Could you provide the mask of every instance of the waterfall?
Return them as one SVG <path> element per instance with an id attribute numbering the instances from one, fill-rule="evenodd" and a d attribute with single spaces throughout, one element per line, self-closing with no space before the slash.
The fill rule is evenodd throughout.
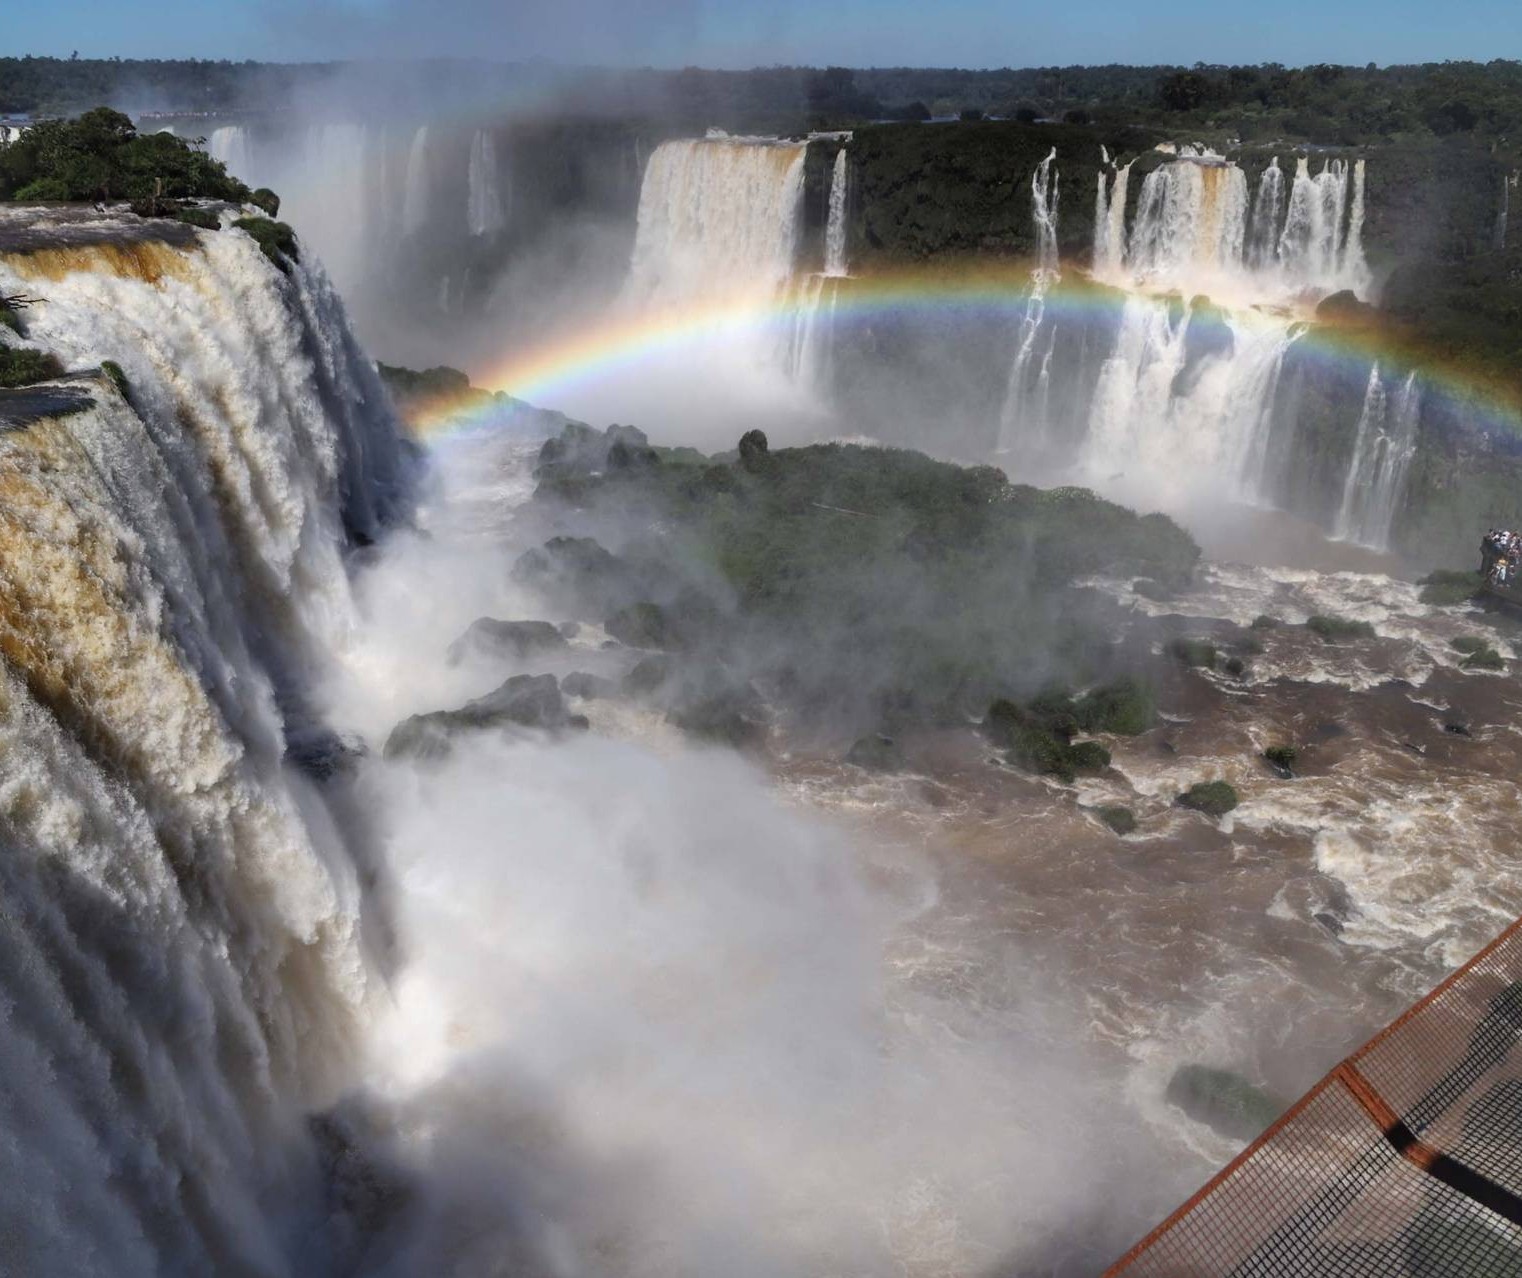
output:
<path id="1" fill-rule="evenodd" d="M 1044 447 L 1049 432 L 1050 366 L 1056 333 L 1049 335 L 1045 355 L 1038 363 L 1034 358 L 1045 315 L 1045 298 L 1052 285 L 1060 279 L 1060 263 L 1057 237 L 1060 176 L 1053 168 L 1057 153 L 1055 146 L 1034 171 L 1031 181 L 1032 217 L 1037 246 L 1037 256 L 1008 385 L 1001 422 L 999 452 L 1006 452 L 1014 446 L 1017 436 L 1023 444 Z"/>
<path id="2" fill-rule="evenodd" d="M 1372 367 L 1355 435 L 1355 441 L 1335 530 L 1336 537 L 1379 549 L 1387 549 L 1396 511 L 1404 492 L 1406 477 L 1415 452 L 1420 413 L 1420 394 L 1413 372 L 1408 375 L 1391 406 L 1376 362 Z"/>
<path id="3" fill-rule="evenodd" d="M 223 163 L 231 175 L 251 184 L 255 184 L 255 180 L 249 175 L 253 172 L 246 130 L 241 126 L 230 125 L 219 127 L 213 130 L 208 140 L 207 149 L 211 157 Z"/>
<path id="4" fill-rule="evenodd" d="M 1172 305 L 1166 300 L 1137 295 L 1126 300 L 1114 348 L 1102 366 L 1090 404 L 1087 434 L 1078 460 L 1079 468 L 1097 480 L 1125 476 L 1127 490 L 1165 496 L 1188 495 L 1195 484 L 1208 489 L 1208 496 L 1260 501 L 1276 389 L 1291 336 L 1285 327 L 1268 319 Z"/>
<path id="5" fill-rule="evenodd" d="M 125 398 L 104 375 L 76 377 L 32 392 L 40 408 L 0 432 L 0 652 L 0 751 L 7 759 L 0 799 L 0 1005 L 7 1043 L 0 1065 L 3 1268 L 19 1274 L 229 1273 L 276 1276 L 325 1268 L 323 1188 L 305 1114 L 330 1102 L 347 1075 L 356 1027 L 372 997 L 359 952 L 359 870 L 325 818 L 313 788 L 285 759 L 315 732 L 310 685 L 347 632 L 351 610 L 341 552 L 345 528 L 373 537 L 398 502 L 405 464 L 387 400 L 319 267 L 305 260 L 283 277 L 245 234 L 196 234 L 187 245 L 100 242 L 0 256 L 0 287 L 42 299 L 28 311 L 28 339 L 80 371 L 114 359 L 130 386 Z"/>
<path id="6" fill-rule="evenodd" d="M 1272 158 L 1260 178 L 1252 215 L 1248 264 L 1256 271 L 1262 272 L 1272 268 L 1277 259 L 1278 244 L 1284 213 L 1284 176 L 1276 157 Z"/>
<path id="7" fill-rule="evenodd" d="M 499 232 L 506 223 L 498 183 L 498 171 L 495 147 L 491 134 L 486 129 L 476 130 L 472 141 L 467 178 L 467 220 L 470 232 L 473 236 L 485 236 Z"/>
<path id="8" fill-rule="evenodd" d="M 826 276 L 838 277 L 847 275 L 847 221 L 848 161 L 846 149 L 842 146 L 837 153 L 832 172 L 825 237 L 825 255 L 824 272 Z"/>
<path id="9" fill-rule="evenodd" d="M 1510 191 L 1518 187 L 1522 173 L 1514 172 L 1509 175 L 1502 174 L 1501 195 L 1493 236 L 1493 246 L 1498 252 L 1506 247 L 1508 226 Z"/>
<path id="10" fill-rule="evenodd" d="M 1098 192 L 1096 201 L 1094 273 L 1101 278 L 1114 277 L 1120 270 L 1125 260 L 1125 218 L 1132 161 L 1115 169 L 1107 187 L 1105 170 L 1101 169 L 1098 178 Z"/>
<path id="11" fill-rule="evenodd" d="M 1365 167 L 1362 160 L 1351 166 L 1342 160 L 1325 161 L 1320 171 L 1312 176 L 1307 158 L 1298 158 L 1284 227 L 1279 240 L 1279 259 L 1287 285 L 1314 288 L 1326 292 L 1347 288 L 1358 291 L 1367 289 L 1368 272 L 1362 249 Z M 1352 188 L 1351 209 L 1349 205 L 1350 180 Z"/>
<path id="12" fill-rule="evenodd" d="M 1031 188 L 1034 227 L 1037 238 L 1037 271 L 1050 275 L 1057 271 L 1059 263 L 1057 235 L 1059 191 L 1059 176 L 1054 174 L 1053 167 L 1057 152 L 1054 146 L 1032 175 Z"/>
<path id="13" fill-rule="evenodd" d="M 675 304 L 705 298 L 760 301 L 777 296 L 791 281 L 798 239 L 806 144 L 705 139 L 666 142 L 657 148 L 648 161 L 641 191 L 628 294 L 636 304 Z"/>
<path id="14" fill-rule="evenodd" d="M 405 234 L 414 234 L 424 226 L 428 219 L 430 208 L 430 180 L 427 158 L 429 127 L 425 125 L 417 129 L 413 137 L 408 153 L 405 171 L 402 207 L 402 229 Z"/>
<path id="15" fill-rule="evenodd" d="M 1138 280 L 1172 282 L 1241 266 L 1248 204 L 1245 176 L 1238 167 L 1211 159 L 1181 159 L 1154 170 L 1145 177 L 1127 248 L 1127 267 Z"/>

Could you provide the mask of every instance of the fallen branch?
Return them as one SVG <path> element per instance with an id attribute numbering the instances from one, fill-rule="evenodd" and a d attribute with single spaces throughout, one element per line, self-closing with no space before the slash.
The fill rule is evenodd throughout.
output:
<path id="1" fill-rule="evenodd" d="M 41 299 L 28 297 L 22 294 L 10 295 L 0 294 L 0 309 L 17 310 L 37 304 Z"/>

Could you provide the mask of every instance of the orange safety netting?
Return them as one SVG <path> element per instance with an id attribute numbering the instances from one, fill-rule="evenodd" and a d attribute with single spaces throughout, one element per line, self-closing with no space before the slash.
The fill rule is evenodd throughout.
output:
<path id="1" fill-rule="evenodd" d="M 1521 920 L 1325 1077 L 1208 1184 L 1107 1271 L 1105 1278 L 1275 1278 L 1306 1275 L 1350 1278 L 1515 1278 L 1522 1274 L 1522 1016 L 1522 924 Z"/>

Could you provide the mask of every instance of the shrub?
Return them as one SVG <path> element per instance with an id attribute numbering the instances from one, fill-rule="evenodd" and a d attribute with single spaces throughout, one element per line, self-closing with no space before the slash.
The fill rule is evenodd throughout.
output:
<path id="1" fill-rule="evenodd" d="M 1167 654 L 1187 667 L 1214 669 L 1217 661 L 1217 649 L 1207 641 L 1181 637 L 1171 640 L 1167 646 Z"/>
<path id="2" fill-rule="evenodd" d="M 19 336 L 24 336 L 24 326 L 17 311 L 8 307 L 0 306 L 0 324 L 6 327 Z"/>
<path id="3" fill-rule="evenodd" d="M 0 388 L 15 388 L 30 385 L 61 376 L 66 371 L 54 355 L 24 347 L 0 347 Z"/>
<path id="4" fill-rule="evenodd" d="M 1252 621 L 1250 629 L 1258 631 L 1277 629 L 1281 624 L 1279 619 L 1267 614 L 1260 614 Z"/>
<path id="5" fill-rule="evenodd" d="M 1089 733 L 1107 732 L 1119 735 L 1139 735 L 1155 725 L 1157 715 L 1155 697 L 1150 686 L 1140 679 L 1128 676 L 1090 690 L 1075 702 L 1074 713 L 1081 728 Z"/>
<path id="6" fill-rule="evenodd" d="M 71 187 L 60 178 L 44 177 L 33 181 L 15 191 L 11 198 L 19 202 L 44 201 L 68 201 L 71 197 Z"/>
<path id="7" fill-rule="evenodd" d="M 1112 761 L 1111 752 L 1098 741 L 1085 741 L 1069 747 L 1069 756 L 1073 769 L 1081 771 L 1099 771 L 1109 767 Z"/>
<path id="8" fill-rule="evenodd" d="M 1464 570 L 1437 570 L 1421 580 L 1420 601 L 1433 606 L 1455 606 L 1470 601 L 1480 592 L 1482 581 L 1479 572 Z"/>
<path id="9" fill-rule="evenodd" d="M 1116 805 L 1098 808 L 1095 813 L 1115 833 L 1122 836 L 1134 832 L 1138 824 L 1136 816 L 1130 808 Z"/>
<path id="10" fill-rule="evenodd" d="M 1465 657 L 1461 663 L 1461 668 L 1468 670 L 1473 669 L 1493 671 L 1499 671 L 1505 669 L 1505 661 L 1496 649 L 1486 646 Z"/>
<path id="11" fill-rule="evenodd" d="M 283 272 L 289 273 L 289 262 L 299 260 L 299 250 L 294 230 L 287 224 L 260 217 L 246 217 L 234 221 L 233 226 L 246 232 L 257 242 L 267 258 Z"/>
<path id="12" fill-rule="evenodd" d="M 1199 782 L 1177 798 L 1176 805 L 1214 817 L 1223 816 L 1238 806 L 1239 798 L 1234 788 L 1226 781 Z"/>
<path id="13" fill-rule="evenodd" d="M 257 188 L 248 197 L 248 202 L 259 208 L 271 218 L 277 218 L 280 206 L 280 198 L 276 193 L 268 188 Z"/>
<path id="14" fill-rule="evenodd" d="M 175 215 L 178 221 L 206 230 L 217 230 L 220 226 L 220 220 L 217 214 L 209 209 L 193 207 L 179 209 Z"/>
<path id="15" fill-rule="evenodd" d="M 1229 676 L 1235 679 L 1240 679 L 1245 675 L 1247 668 L 1245 661 L 1239 657 L 1234 656 L 1227 659 L 1223 665 L 1224 672 Z"/>
<path id="16" fill-rule="evenodd" d="M 1471 655 L 1482 651 L 1492 646 L 1481 636 L 1461 636 L 1452 640 L 1450 645 L 1453 649 L 1462 654 Z"/>
<path id="17" fill-rule="evenodd" d="M 1317 634 L 1326 642 L 1344 639 L 1375 638 L 1375 630 L 1371 623 L 1332 616 L 1318 614 L 1310 617 L 1305 624 L 1306 628 Z"/>
<path id="18" fill-rule="evenodd" d="M 129 383 L 119 364 L 110 360 L 104 360 L 101 365 L 101 369 L 111 381 L 123 398 L 127 398 L 129 389 Z"/>
<path id="19" fill-rule="evenodd" d="M 1299 753 L 1295 746 L 1282 744 L 1269 746 L 1263 753 L 1264 759 L 1275 768 L 1284 773 L 1291 773 L 1295 764 Z"/>

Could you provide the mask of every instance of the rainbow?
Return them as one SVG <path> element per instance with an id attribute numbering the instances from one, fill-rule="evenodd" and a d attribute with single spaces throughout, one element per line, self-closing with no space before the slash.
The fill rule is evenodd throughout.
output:
<path id="1" fill-rule="evenodd" d="M 623 314 L 516 347 L 475 374 L 476 384 L 541 407 L 554 408 L 583 387 L 716 338 L 769 335 L 784 343 L 798 324 L 805 298 L 797 287 L 779 297 L 718 299 L 673 310 Z M 1028 264 L 973 260 L 883 271 L 833 281 L 832 326 L 868 325 L 892 318 L 984 319 L 1014 326 L 1024 316 L 1030 285 Z M 1314 359 L 1366 371 L 1374 359 L 1390 367 L 1417 371 L 1424 388 L 1440 390 L 1482 417 L 1488 426 L 1522 436 L 1522 385 L 1504 383 L 1427 346 L 1404 329 L 1382 324 L 1309 324 L 1300 339 Z M 460 401 L 439 401 L 414 413 L 410 425 L 427 442 L 489 427 L 502 418 L 501 404 L 478 394 Z M 1071 274 L 1050 291 L 1045 304 L 1048 317 L 1084 320 L 1117 316 L 1130 294 Z"/>

